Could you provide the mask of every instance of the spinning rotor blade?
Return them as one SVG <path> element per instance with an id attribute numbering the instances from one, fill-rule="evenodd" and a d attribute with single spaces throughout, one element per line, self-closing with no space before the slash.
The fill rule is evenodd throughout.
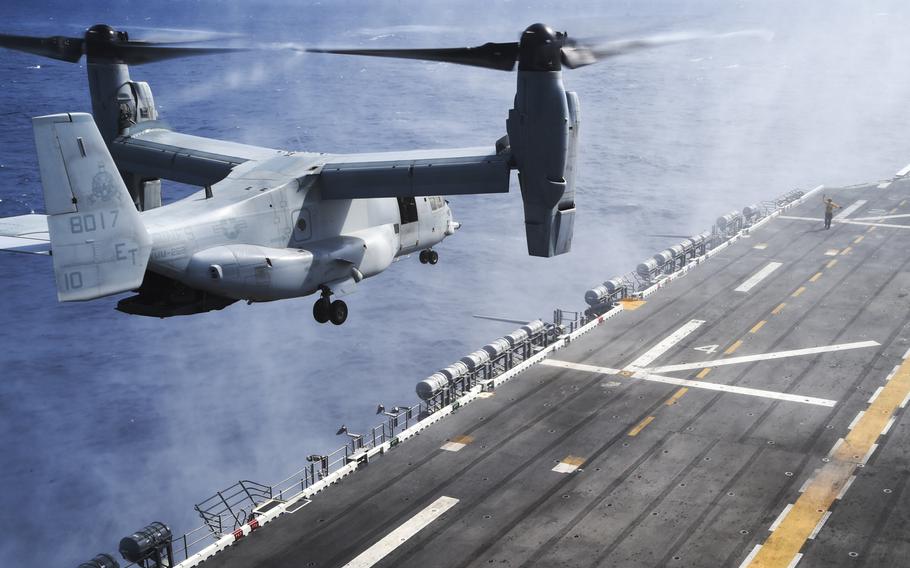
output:
<path id="1" fill-rule="evenodd" d="M 118 31 L 104 24 L 98 24 L 86 30 L 84 38 L 75 38 L 56 36 L 42 38 L 26 36 L 0 34 L 0 47 L 8 48 L 50 58 L 74 63 L 79 61 L 82 55 L 87 55 L 89 61 L 95 61 L 135 65 L 182 57 L 194 56 L 252 50 L 244 47 L 231 48 L 221 47 L 180 47 L 169 45 L 165 42 L 141 41 L 130 41 L 127 32 Z M 185 39 L 170 43 L 190 43 L 200 41 L 208 41 L 228 35 L 215 32 L 189 31 Z"/>
<path id="2" fill-rule="evenodd" d="M 0 34 L 0 47 L 16 50 L 50 58 L 74 63 L 80 59 L 83 53 L 83 39 L 60 36 L 54 36 L 43 38 L 16 35 Z"/>
<path id="3" fill-rule="evenodd" d="M 718 39 L 749 36 L 770 39 L 771 33 L 759 31 L 741 31 L 722 34 L 696 33 L 685 33 L 665 34 L 646 37 L 605 42 L 597 39 L 579 39 L 567 38 L 561 52 L 562 63 L 566 68 L 574 69 L 599 62 L 605 59 L 644 50 L 696 40 L 709 39 Z"/>
<path id="4" fill-rule="evenodd" d="M 514 67 L 518 56 L 518 42 L 497 43 L 488 42 L 480 46 L 459 48 L 399 49 L 328 49 L 308 48 L 306 52 L 396 58 L 445 62 L 507 71 L 511 71 Z"/>

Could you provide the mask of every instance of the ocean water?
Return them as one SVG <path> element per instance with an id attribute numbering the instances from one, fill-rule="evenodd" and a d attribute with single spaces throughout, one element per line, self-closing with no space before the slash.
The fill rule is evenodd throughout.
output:
<path id="1" fill-rule="evenodd" d="M 540 20 L 578 36 L 621 37 L 670 31 L 763 29 L 775 32 L 772 41 L 750 39 L 704 40 L 613 60 L 565 74 L 566 85 L 580 96 L 582 124 L 574 252 L 551 260 L 526 256 L 519 194 L 450 198 L 462 230 L 439 246 L 440 264 L 432 267 L 405 258 L 346 298 L 352 313 L 344 327 L 320 326 L 311 319 L 311 298 L 228 308 L 220 312 L 163 320 L 127 316 L 113 310 L 117 297 L 76 304 L 57 304 L 49 259 L 22 255 L 0 255 L 0 507 L 14 516 L 0 537 L 3 565 L 67 566 L 116 547 L 119 538 L 155 520 L 167 522 L 178 534 L 201 524 L 191 505 L 242 478 L 272 483 L 298 469 L 310 453 L 328 451 L 347 441 L 333 435 L 342 422 L 355 432 L 376 424 L 375 405 L 414 403 L 414 383 L 516 326 L 472 318 L 474 313 L 525 319 L 549 316 L 554 308 L 582 308 L 585 288 L 623 272 L 674 241 L 654 234 L 691 234 L 707 229 L 719 214 L 793 189 L 887 178 L 910 161 L 908 8 L 903 2 L 786 1 L 442 2 L 395 1 L 103 2 L 0 3 L 1 32 L 41 35 L 78 35 L 89 25 L 105 21 L 139 36 L 146 28 L 201 28 L 242 33 L 261 41 L 331 46 L 453 46 L 512 40 L 529 24 Z M 162 117 L 180 131 L 279 148 L 338 153 L 491 144 L 502 135 L 514 90 L 514 75 L 442 64 L 278 53 L 206 57 L 135 67 L 132 78 L 150 82 Z M 0 51 L 0 217 L 44 209 L 29 118 L 43 114 L 90 110 L 84 67 Z M 188 188 L 168 186 L 165 198 L 178 199 Z"/>

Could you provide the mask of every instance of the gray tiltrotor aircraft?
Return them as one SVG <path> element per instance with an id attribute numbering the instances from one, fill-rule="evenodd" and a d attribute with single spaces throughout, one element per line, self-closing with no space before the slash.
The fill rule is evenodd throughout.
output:
<path id="1" fill-rule="evenodd" d="M 439 258 L 433 247 L 459 228 L 443 195 L 509 192 L 510 170 L 518 170 L 524 210 L 528 253 L 544 258 L 569 252 L 573 233 L 578 113 L 577 97 L 563 88 L 561 69 L 578 67 L 630 51 L 679 40 L 666 38 L 586 45 L 537 23 L 524 30 L 519 41 L 453 49 L 309 50 L 315 52 L 421 59 L 508 70 L 518 64 L 516 97 L 506 122 L 508 134 L 489 147 L 341 155 L 276 150 L 177 133 L 160 121 L 149 84 L 131 80 L 127 65 L 244 49 L 178 46 L 130 40 L 126 33 L 96 24 L 81 38 L 0 35 L 0 46 L 75 63 L 85 54 L 94 116 L 74 113 L 37 117 L 33 122 L 47 214 L 0 219 L 0 250 L 52 254 L 59 301 L 81 301 L 131 291 L 138 293 L 119 302 L 117 308 L 126 313 L 163 317 L 220 309 L 238 300 L 268 301 L 322 293 L 313 310 L 316 321 L 342 324 L 348 315 L 345 302 L 330 297 L 349 293 L 359 281 L 383 272 L 397 257 L 419 251 L 420 262 L 435 264 Z M 168 179 L 205 188 L 184 199 L 161 207 L 160 179 Z"/>

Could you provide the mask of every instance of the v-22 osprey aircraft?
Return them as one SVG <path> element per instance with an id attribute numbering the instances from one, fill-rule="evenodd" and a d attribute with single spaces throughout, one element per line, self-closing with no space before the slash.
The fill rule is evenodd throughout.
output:
<path id="1" fill-rule="evenodd" d="M 528 253 L 547 258 L 570 251 L 575 213 L 575 168 L 579 121 L 577 96 L 564 88 L 560 69 L 581 67 L 604 58 L 660 44 L 667 40 L 634 40 L 588 45 L 539 23 L 528 27 L 516 42 L 486 44 L 469 48 L 421 49 L 306 49 L 313 52 L 440 61 L 510 71 L 518 64 L 516 95 L 506 123 L 507 135 L 488 147 L 340 155 L 289 151 L 247 145 L 178 133 L 160 121 L 149 84 L 131 80 L 128 66 L 176 58 L 246 49 L 227 47 L 189 47 L 130 40 L 128 34 L 101 23 L 88 29 L 82 38 L 0 35 L 0 46 L 74 63 L 86 56 L 93 115 L 75 112 L 33 118 L 46 213 L 0 219 L 0 249 L 52 255 L 59 302 L 82 301 L 132 291 L 137 293 L 118 302 L 118 311 L 161 318 L 220 309 L 236 301 L 263 302 L 321 293 L 312 310 L 317 322 L 341 325 L 349 315 L 345 302 L 331 297 L 350 293 L 360 281 L 385 271 L 397 257 L 417 252 L 421 263 L 436 264 L 439 255 L 433 247 L 460 228 L 443 196 L 509 192 L 510 170 L 517 169 L 523 202 Z M 184 199 L 161 206 L 160 179 L 167 179 L 203 188 Z"/>

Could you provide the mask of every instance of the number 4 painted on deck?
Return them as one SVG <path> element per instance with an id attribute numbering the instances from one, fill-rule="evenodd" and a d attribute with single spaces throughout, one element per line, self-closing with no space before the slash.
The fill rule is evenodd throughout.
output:
<path id="1" fill-rule="evenodd" d="M 710 354 L 714 353 L 719 347 L 718 343 L 712 345 L 708 345 L 704 346 L 696 347 L 693 349 L 700 351 Z"/>

